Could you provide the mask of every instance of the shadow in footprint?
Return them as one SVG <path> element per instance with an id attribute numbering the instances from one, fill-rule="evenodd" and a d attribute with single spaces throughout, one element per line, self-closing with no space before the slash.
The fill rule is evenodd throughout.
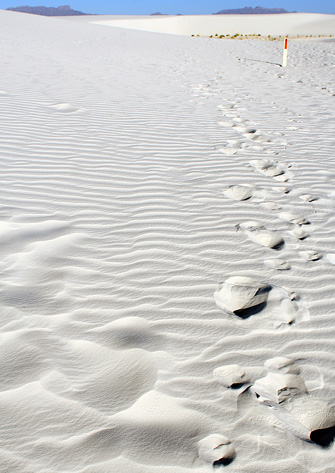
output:
<path id="1" fill-rule="evenodd" d="M 285 244 L 284 240 L 280 241 L 277 245 L 270 247 L 273 249 L 277 251 L 281 250 Z"/>
<path id="2" fill-rule="evenodd" d="M 320 429 L 313 431 L 310 435 L 311 441 L 322 447 L 326 448 L 333 444 L 333 443 L 335 439 L 335 427 L 331 427 L 331 428 L 324 429 Z"/>
<path id="3" fill-rule="evenodd" d="M 238 390 L 242 388 L 245 384 L 246 383 L 234 383 L 229 387 L 234 390 Z"/>
<path id="4" fill-rule="evenodd" d="M 227 466 L 232 463 L 233 459 L 234 458 L 223 458 L 218 460 L 217 460 L 213 462 L 213 466 L 214 468 L 218 468 L 222 467 Z"/>
<path id="5" fill-rule="evenodd" d="M 267 303 L 266 301 L 262 303 L 248 308 L 236 310 L 235 309 L 234 314 L 238 316 L 243 319 L 246 319 L 260 312 L 266 307 Z"/>

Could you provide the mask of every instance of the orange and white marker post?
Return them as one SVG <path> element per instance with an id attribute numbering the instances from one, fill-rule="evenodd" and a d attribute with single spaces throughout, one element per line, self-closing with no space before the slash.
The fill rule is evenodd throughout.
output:
<path id="1" fill-rule="evenodd" d="M 283 56 L 283 60 L 282 67 L 286 67 L 287 65 L 287 54 L 288 44 L 288 40 L 289 39 L 285 38 L 284 49 Z"/>

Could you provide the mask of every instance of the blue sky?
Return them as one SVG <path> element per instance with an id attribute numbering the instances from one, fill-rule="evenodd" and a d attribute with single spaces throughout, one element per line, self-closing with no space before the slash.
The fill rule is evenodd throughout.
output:
<path id="1" fill-rule="evenodd" d="M 255 7 L 259 5 L 263 7 L 272 8 L 283 8 L 289 11 L 311 12 L 335 14 L 335 0 L 262 0 L 253 1 L 247 0 L 170 0 L 125 0 L 121 1 L 111 0 L 63 0 L 58 1 L 42 0 L 33 1 L 29 0 L 0 0 L 0 9 L 25 5 L 35 6 L 42 5 L 50 7 L 57 7 L 61 5 L 69 3 L 72 8 L 78 10 L 88 13 L 103 14 L 122 14 L 147 15 L 155 12 L 159 12 L 169 14 L 175 14 L 179 13 L 187 15 L 194 14 L 211 14 L 223 9 L 240 8 L 247 6 Z"/>

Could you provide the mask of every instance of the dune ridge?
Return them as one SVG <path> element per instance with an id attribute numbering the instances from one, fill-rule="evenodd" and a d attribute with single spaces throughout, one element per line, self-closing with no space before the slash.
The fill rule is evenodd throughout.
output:
<path id="1" fill-rule="evenodd" d="M 117 27 L 172 34 L 183 35 L 195 35 L 208 36 L 217 34 L 232 35 L 236 34 L 251 35 L 269 35 L 273 36 L 286 35 L 294 36 L 299 35 L 335 35 L 335 15 L 311 13 L 279 13 L 277 14 L 255 14 L 251 15 L 245 14 L 213 15 L 165 16 L 158 17 L 116 18 L 112 16 L 102 16 L 98 18 L 90 17 L 86 17 L 93 23 Z"/>

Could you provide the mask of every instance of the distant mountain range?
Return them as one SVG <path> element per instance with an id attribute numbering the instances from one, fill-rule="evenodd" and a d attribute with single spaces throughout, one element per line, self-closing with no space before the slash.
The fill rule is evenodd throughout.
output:
<path id="1" fill-rule="evenodd" d="M 252 7 L 245 7 L 241 9 L 234 9 L 222 10 L 214 14 L 274 14 L 289 13 L 289 12 L 281 8 L 265 8 L 258 6 L 254 8 Z"/>
<path id="2" fill-rule="evenodd" d="M 72 16 L 87 15 L 85 13 L 71 9 L 69 5 L 63 5 L 65 6 L 60 6 L 56 8 L 52 7 L 38 6 L 34 7 L 26 6 L 15 7 L 7 8 L 7 10 L 33 14 L 47 16 Z"/>
<path id="3" fill-rule="evenodd" d="M 89 15 L 89 14 L 74 10 L 68 5 L 64 5 L 56 8 L 52 7 L 38 6 L 34 7 L 26 6 L 13 7 L 7 8 L 7 10 L 33 14 L 47 16 L 70 16 Z M 214 14 L 274 14 L 287 13 L 289 12 L 281 8 L 265 8 L 258 6 L 254 8 L 252 7 L 245 7 L 241 9 L 232 9 L 222 10 Z M 158 12 L 151 15 L 162 15 L 162 13 Z"/>

